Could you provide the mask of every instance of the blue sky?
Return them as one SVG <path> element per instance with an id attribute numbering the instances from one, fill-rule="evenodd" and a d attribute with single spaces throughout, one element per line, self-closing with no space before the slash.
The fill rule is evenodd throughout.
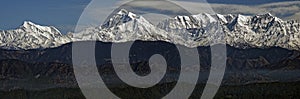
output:
<path id="1" fill-rule="evenodd" d="M 63 32 L 66 32 L 72 30 L 72 26 L 76 23 L 82 11 L 85 7 L 90 1 L 88 0 L 1 0 L 0 7 L 0 29 L 11 29 L 16 28 L 19 26 L 26 20 L 32 21 L 39 24 L 46 25 L 52 25 L 58 28 Z"/>
<path id="2" fill-rule="evenodd" d="M 90 1 L 91 0 L 1 0 L 0 7 L 0 29 L 6 29 L 4 30 L 16 28 L 21 25 L 24 21 L 29 20 L 27 21 L 32 21 L 35 23 L 43 25 L 49 25 L 57 27 L 63 33 L 65 33 L 69 31 L 73 31 L 78 19 L 80 16 L 83 10 Z M 250 5 L 254 5 L 273 2 L 288 1 L 286 0 L 208 0 L 208 2 L 212 3 L 235 4 Z M 197 1 L 195 0 L 184 0 L 187 1 Z M 105 3 L 107 2 L 102 2 Z"/>

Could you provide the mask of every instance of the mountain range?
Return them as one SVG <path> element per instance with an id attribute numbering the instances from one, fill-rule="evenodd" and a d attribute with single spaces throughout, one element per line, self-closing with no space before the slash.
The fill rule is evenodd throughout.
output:
<path id="1" fill-rule="evenodd" d="M 4 49 L 17 50 L 39 49 L 54 48 L 70 42 L 87 41 L 95 40 L 105 42 L 117 42 L 117 43 L 137 40 L 148 41 L 164 41 L 189 47 L 206 46 L 213 44 L 211 41 L 217 40 L 217 43 L 225 43 L 234 47 L 243 49 L 250 48 L 260 48 L 279 47 L 294 50 L 300 50 L 300 23 L 294 20 L 285 21 L 268 13 L 259 15 L 251 16 L 236 14 L 226 14 L 228 15 L 202 13 L 197 15 L 183 16 L 178 16 L 165 20 L 163 20 L 156 25 L 150 22 L 142 16 L 135 14 L 124 9 L 123 9 L 116 13 L 106 22 L 100 26 L 87 28 L 77 33 L 69 33 L 65 35 L 61 34 L 59 30 L 52 26 L 44 26 L 38 25 L 32 22 L 26 21 L 19 28 L 11 30 L 0 30 L 0 47 Z"/>

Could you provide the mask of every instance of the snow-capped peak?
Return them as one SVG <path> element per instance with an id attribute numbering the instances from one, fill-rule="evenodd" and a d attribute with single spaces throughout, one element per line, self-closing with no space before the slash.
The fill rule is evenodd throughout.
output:
<path id="1" fill-rule="evenodd" d="M 280 22 L 284 21 L 279 18 L 274 16 L 270 13 L 265 13 L 267 14 L 260 14 L 253 17 L 254 18 L 256 18 L 262 20 L 262 19 L 267 20 L 271 20 Z"/>
<path id="2" fill-rule="evenodd" d="M 137 15 L 124 9 L 122 9 L 116 14 L 123 16 L 127 16 L 132 19 L 136 18 L 137 16 Z"/>
<path id="3" fill-rule="evenodd" d="M 261 14 L 264 16 L 274 17 L 271 13 L 267 13 L 265 14 Z"/>
<path id="4" fill-rule="evenodd" d="M 107 22 L 102 25 L 102 28 L 110 28 L 115 27 L 122 24 L 126 23 L 133 20 L 135 20 L 141 18 L 137 15 L 124 9 L 122 9 L 117 13 L 115 14 L 110 18 L 109 19 Z"/>
<path id="5" fill-rule="evenodd" d="M 22 26 L 26 28 L 31 28 L 29 27 L 33 26 L 37 25 L 29 21 L 24 21 Z"/>
<path id="6" fill-rule="evenodd" d="M 121 9 L 120 11 L 112 15 L 110 19 L 101 26 L 101 28 L 90 28 L 86 29 L 83 31 L 74 35 L 76 41 L 82 41 L 82 39 L 87 40 L 97 40 L 105 42 L 124 42 L 138 40 L 166 40 L 168 34 L 165 31 L 158 28 L 152 24 L 147 20 L 143 17 L 135 14 L 132 12 L 128 11 L 124 9 Z"/>
<path id="7" fill-rule="evenodd" d="M 21 29 L 26 32 L 29 33 L 42 33 L 46 32 L 50 33 L 54 35 L 62 35 L 59 30 L 52 26 L 42 26 L 34 23 L 30 21 L 24 21 L 22 25 L 21 27 L 20 25 L 20 29 Z"/>

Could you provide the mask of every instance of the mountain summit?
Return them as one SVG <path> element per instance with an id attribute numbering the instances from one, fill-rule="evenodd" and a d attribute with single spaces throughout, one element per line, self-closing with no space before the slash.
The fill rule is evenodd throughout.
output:
<path id="1" fill-rule="evenodd" d="M 115 27 L 119 25 L 121 25 L 125 23 L 130 22 L 130 21 L 139 19 L 140 17 L 137 15 L 124 9 L 122 9 L 112 17 L 103 25 L 101 26 L 104 28 L 110 28 Z"/>
<path id="2" fill-rule="evenodd" d="M 29 21 L 24 21 L 23 25 L 19 28 L 22 29 L 26 32 L 29 33 L 41 34 L 45 33 L 49 33 L 54 36 L 54 35 L 56 36 L 60 36 L 62 35 L 59 30 L 52 26 L 42 26 Z"/>

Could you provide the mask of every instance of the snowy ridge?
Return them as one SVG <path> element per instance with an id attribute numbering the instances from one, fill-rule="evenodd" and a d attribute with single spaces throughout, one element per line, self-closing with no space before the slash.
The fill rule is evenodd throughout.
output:
<path id="1" fill-rule="evenodd" d="M 228 21 L 232 23 L 226 23 L 222 26 L 229 28 L 224 28 L 227 38 L 231 38 L 226 40 L 228 45 L 229 44 L 236 47 L 253 47 L 262 48 L 275 46 L 290 49 L 300 50 L 300 25 L 298 22 L 294 21 L 284 21 L 276 17 L 275 17 L 268 13 L 268 14 L 261 15 L 257 15 L 253 17 L 247 16 L 238 15 L 237 17 L 232 20 Z"/>
<path id="2" fill-rule="evenodd" d="M 276 17 L 275 17 L 268 13 L 266 14 L 253 16 L 235 15 L 230 14 L 228 15 L 219 15 L 221 14 L 211 15 L 207 14 L 203 14 L 188 16 L 179 16 L 173 19 L 169 19 L 165 21 L 158 25 L 158 27 L 162 28 L 170 32 L 175 32 L 181 29 L 188 30 L 195 42 L 199 46 L 205 46 L 209 45 L 208 41 L 218 38 L 219 35 L 210 36 L 213 32 L 206 28 L 211 28 L 210 24 L 214 22 L 215 20 L 221 24 L 222 31 L 225 35 L 226 44 L 239 48 L 262 48 L 275 47 L 279 47 L 296 50 L 300 50 L 300 24 L 295 21 L 284 21 Z"/>
<path id="3" fill-rule="evenodd" d="M 150 41 L 155 41 L 159 40 L 182 45 L 189 47 L 208 46 L 213 42 L 225 42 L 228 44 L 237 48 L 257 48 L 280 47 L 295 50 L 300 50 L 300 24 L 295 21 L 284 21 L 270 14 L 265 14 L 253 16 L 235 15 L 232 14 L 224 15 L 217 14 L 213 15 L 205 13 L 188 16 L 177 16 L 173 18 L 161 21 L 158 25 L 153 25 L 143 17 L 123 9 L 114 15 L 105 23 L 101 26 L 88 28 L 78 33 L 74 33 L 63 35 L 54 27 L 43 26 L 37 25 L 31 22 L 25 22 L 20 28 L 13 30 L 0 30 L 0 47 L 8 49 L 39 49 L 56 47 L 70 42 L 83 41 L 94 41 L 94 40 L 106 42 L 123 42 L 139 40 Z M 225 41 L 217 41 L 224 37 Z"/>

